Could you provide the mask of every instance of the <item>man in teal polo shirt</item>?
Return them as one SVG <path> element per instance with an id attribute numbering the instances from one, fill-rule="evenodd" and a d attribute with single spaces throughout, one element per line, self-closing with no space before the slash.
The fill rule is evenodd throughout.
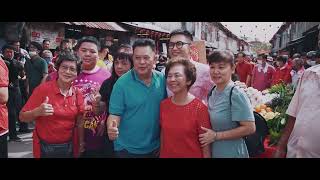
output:
<path id="1" fill-rule="evenodd" d="M 107 121 L 108 133 L 109 139 L 114 140 L 115 156 L 121 158 L 141 158 L 146 157 L 153 158 L 158 157 L 158 152 L 160 144 L 160 127 L 159 120 L 160 102 L 167 97 L 166 93 L 165 78 L 163 74 L 154 70 L 153 68 L 156 62 L 155 53 L 155 44 L 153 40 L 149 39 L 137 39 L 133 45 L 133 58 L 134 68 L 119 78 L 113 88 L 109 105 L 109 110 L 110 114 Z"/>

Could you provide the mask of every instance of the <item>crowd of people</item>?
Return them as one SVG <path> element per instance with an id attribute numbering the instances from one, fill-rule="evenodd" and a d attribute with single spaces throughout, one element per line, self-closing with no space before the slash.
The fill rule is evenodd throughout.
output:
<path id="1" fill-rule="evenodd" d="M 44 40 L 42 45 L 36 42 L 31 42 L 27 51 L 21 48 L 19 41 L 10 42 L 2 48 L 2 57 L 0 61 L 0 158 L 8 157 L 7 135 L 10 141 L 21 141 L 16 132 L 17 121 L 21 132 L 29 132 L 28 123 L 35 122 L 33 133 L 33 154 L 35 158 L 159 158 L 248 158 L 249 154 L 244 137 L 257 131 L 250 101 L 243 90 L 235 85 L 233 81 L 238 80 L 261 91 L 279 83 L 291 84 L 297 90 L 287 112 L 290 117 L 279 143 L 279 147 L 273 157 L 320 157 L 320 147 L 316 142 L 320 135 L 316 128 L 319 124 L 316 118 L 318 104 L 316 100 L 320 92 L 320 51 L 306 54 L 294 54 L 293 56 L 261 53 L 257 58 L 252 58 L 242 51 L 235 55 L 228 51 L 214 51 L 207 55 L 207 64 L 200 63 L 190 57 L 193 38 L 191 32 L 179 29 L 170 33 L 168 44 L 168 51 L 157 54 L 155 42 L 150 39 L 136 39 L 133 44 L 121 44 L 116 51 L 111 53 L 109 44 L 99 41 L 94 37 L 89 36 L 79 39 L 75 46 L 68 40 L 62 41 L 60 46 L 53 52 L 49 49 L 50 41 Z"/>

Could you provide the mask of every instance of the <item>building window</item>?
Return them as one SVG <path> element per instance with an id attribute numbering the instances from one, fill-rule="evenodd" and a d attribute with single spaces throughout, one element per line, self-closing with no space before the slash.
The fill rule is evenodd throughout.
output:
<path id="1" fill-rule="evenodd" d="M 216 41 L 219 41 L 220 37 L 219 34 L 219 30 L 217 30 L 216 33 Z"/>

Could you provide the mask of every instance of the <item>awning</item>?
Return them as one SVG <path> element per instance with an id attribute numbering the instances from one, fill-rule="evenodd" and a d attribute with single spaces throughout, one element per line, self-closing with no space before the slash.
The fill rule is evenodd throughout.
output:
<path id="1" fill-rule="evenodd" d="M 121 23 L 136 27 L 146 29 L 160 32 L 169 34 L 170 32 L 161 28 L 158 26 L 152 24 L 137 22 L 121 22 Z"/>
<path id="2" fill-rule="evenodd" d="M 118 23 L 112 22 L 57 22 L 59 23 L 63 23 L 65 24 L 72 25 L 85 26 L 89 28 L 103 29 L 113 31 L 127 32 L 127 30 L 126 30 L 117 24 Z"/>
<path id="3" fill-rule="evenodd" d="M 301 37 L 296 39 L 289 42 L 288 45 L 293 45 L 298 44 L 304 41 L 305 36 L 303 36 Z"/>
<path id="4" fill-rule="evenodd" d="M 214 43 L 206 41 L 205 40 L 205 44 L 206 48 L 210 48 L 217 49 L 217 47 L 215 47 Z"/>
<path id="5" fill-rule="evenodd" d="M 303 33 L 301 33 L 305 36 L 309 35 L 310 34 L 315 33 L 319 31 L 318 27 L 320 26 L 317 25 L 315 26 L 314 26 Z"/>

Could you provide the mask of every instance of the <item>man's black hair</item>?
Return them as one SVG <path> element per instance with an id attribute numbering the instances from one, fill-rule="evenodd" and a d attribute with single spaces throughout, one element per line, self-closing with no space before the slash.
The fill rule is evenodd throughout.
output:
<path id="1" fill-rule="evenodd" d="M 41 45 L 37 42 L 33 41 L 29 44 L 32 45 L 39 51 L 42 51 L 42 45 Z"/>
<path id="2" fill-rule="evenodd" d="M 193 41 L 193 37 L 191 33 L 189 31 L 181 29 L 175 29 L 177 30 L 173 30 L 169 35 L 169 38 L 173 37 L 171 36 L 179 35 L 183 35 L 189 39 L 191 40 L 189 41 Z"/>
<path id="3" fill-rule="evenodd" d="M 2 52 L 3 54 L 5 50 L 8 49 L 15 50 L 15 47 L 11 45 L 7 44 L 2 47 Z"/>
<path id="4" fill-rule="evenodd" d="M 82 43 L 87 42 L 89 42 L 95 44 L 97 47 L 98 51 L 100 51 L 101 46 L 98 40 L 96 40 L 98 39 L 92 36 L 85 36 L 84 37 L 83 36 L 80 40 L 79 39 L 77 44 L 75 48 L 77 51 L 79 48 L 82 44 Z"/>
<path id="5" fill-rule="evenodd" d="M 48 39 L 44 39 L 42 43 L 45 43 L 47 40 L 50 44 L 50 40 Z"/>
<path id="6" fill-rule="evenodd" d="M 147 38 L 142 38 L 144 39 L 138 39 L 134 42 L 133 46 L 133 50 L 137 47 L 144 47 L 149 46 L 155 53 L 155 41 L 151 39 Z"/>
<path id="7" fill-rule="evenodd" d="M 286 63 L 288 59 L 288 56 L 284 55 L 279 55 L 281 56 L 277 57 L 276 61 L 283 61 L 281 62 Z"/>

